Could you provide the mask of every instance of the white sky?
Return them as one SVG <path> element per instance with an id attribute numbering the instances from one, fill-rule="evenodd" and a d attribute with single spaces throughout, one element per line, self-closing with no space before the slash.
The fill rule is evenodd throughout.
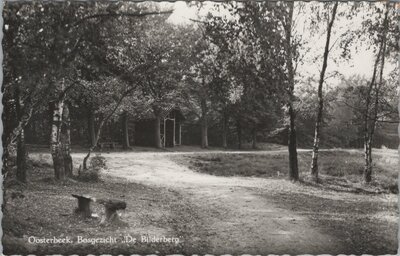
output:
<path id="1" fill-rule="evenodd" d="M 312 48 L 305 59 L 305 64 L 298 67 L 298 73 L 306 76 L 318 78 L 320 69 L 322 65 L 322 57 L 315 59 L 315 56 L 322 56 L 326 40 L 326 23 L 321 23 L 321 26 L 315 35 L 310 34 L 307 24 L 311 15 L 310 10 L 306 10 L 306 14 L 302 14 L 299 18 L 298 24 L 304 24 L 303 28 L 301 25 L 296 28 L 297 33 L 303 34 L 303 38 L 307 39 L 308 45 Z M 347 77 L 356 74 L 364 76 L 368 79 L 371 75 L 375 57 L 371 50 L 359 46 L 357 53 L 353 48 L 351 60 L 347 61 L 340 60 L 338 56 L 341 51 L 339 47 L 339 39 L 335 46 L 330 53 L 330 58 L 328 63 L 327 76 L 337 71 Z M 174 11 L 169 18 L 169 21 L 175 24 L 181 24 L 191 23 L 190 19 L 194 19 L 205 15 L 215 3 L 207 1 L 203 2 L 203 6 L 198 13 L 197 6 L 190 7 L 183 1 L 172 3 L 165 3 L 169 7 L 173 7 Z M 359 13 L 350 19 L 342 17 L 336 19 L 333 28 L 333 32 L 331 40 L 331 44 L 337 40 L 341 35 L 350 29 L 358 29 L 361 25 L 363 13 Z M 396 67 L 386 63 L 385 69 L 387 74 Z M 340 80 L 334 78 L 327 80 L 327 84 L 335 85 Z M 340 4 L 337 12 L 346 8 L 345 4 Z M 333 59 L 339 60 L 337 64 Z"/>

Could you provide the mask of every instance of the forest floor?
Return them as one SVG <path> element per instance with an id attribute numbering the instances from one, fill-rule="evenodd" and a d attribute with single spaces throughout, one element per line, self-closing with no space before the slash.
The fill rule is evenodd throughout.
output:
<path id="1" fill-rule="evenodd" d="M 179 243 L 96 244 L 40 245 L 25 249 L 36 254 L 57 252 L 62 254 L 83 252 L 90 253 L 133 253 L 234 254 L 285 254 L 323 254 L 362 254 L 395 254 L 397 250 L 397 195 L 393 194 L 396 190 L 398 156 L 395 150 L 375 150 L 376 173 L 373 185 L 365 186 L 359 181 L 362 156 L 359 150 L 328 150 L 320 153 L 321 183 L 317 184 L 308 181 L 307 168 L 310 153 L 306 150 L 299 150 L 299 160 L 302 182 L 292 183 L 286 179 L 287 152 L 278 148 L 268 151 L 226 152 L 221 150 L 180 152 L 111 152 L 102 154 L 107 160 L 108 168 L 102 171 L 102 181 L 98 183 L 87 183 L 69 180 L 63 184 L 53 181 L 49 153 L 31 153 L 32 167 L 29 184 L 23 187 L 17 183 L 6 191 L 9 197 L 3 222 L 4 232 L 24 240 L 33 235 L 38 237 L 65 236 L 104 237 L 108 236 L 119 237 L 129 234 L 140 239 L 140 235 L 179 237 Z M 130 226 L 126 227 L 99 227 L 97 219 L 83 221 L 72 214 L 77 201 L 69 195 L 73 192 L 90 194 L 96 197 L 120 198 L 126 201 L 128 206 L 121 217 Z M 81 162 L 84 154 L 78 153 L 73 155 L 76 166 Z M 25 197 L 11 196 L 21 190 Z M 93 205 L 94 212 L 101 212 L 99 205 Z M 14 248 L 9 242 L 8 248 Z"/>

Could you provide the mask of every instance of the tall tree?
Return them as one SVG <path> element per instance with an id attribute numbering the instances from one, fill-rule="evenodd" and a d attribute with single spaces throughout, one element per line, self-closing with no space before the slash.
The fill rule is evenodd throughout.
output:
<path id="1" fill-rule="evenodd" d="M 288 127 L 288 142 L 289 164 L 289 178 L 294 181 L 297 181 L 299 178 L 298 166 L 297 147 L 297 137 L 295 119 L 296 119 L 294 105 L 295 98 L 294 94 L 295 80 L 295 71 L 293 63 L 294 59 L 294 55 L 293 51 L 296 50 L 295 45 L 295 40 L 293 39 L 292 30 L 294 7 L 294 2 L 288 2 L 288 11 L 284 20 L 283 18 L 283 25 L 285 33 L 284 43 L 286 54 L 287 78 L 287 86 L 286 90 L 287 94 L 287 113 L 289 118 Z"/>
<path id="2" fill-rule="evenodd" d="M 227 74 L 221 77 L 232 85 L 228 89 L 232 112 L 236 125 L 238 147 L 242 147 L 242 139 L 248 134 L 256 148 L 257 135 L 259 131 L 268 129 L 272 122 L 275 110 L 281 106 L 273 101 L 278 98 L 281 88 L 284 59 L 282 53 L 282 34 L 279 25 L 278 13 L 273 4 L 248 2 L 250 3 L 229 3 L 218 8 L 225 8 L 230 14 L 230 18 L 222 16 L 209 16 L 206 27 L 207 35 L 213 44 L 222 49 L 227 49 L 225 54 L 219 54 L 224 59 L 223 63 Z M 220 53 L 224 53 L 221 49 Z"/>
<path id="3" fill-rule="evenodd" d="M 365 158 L 364 177 L 364 181 L 368 183 L 372 180 L 372 151 L 373 139 L 377 122 L 379 109 L 379 105 L 380 91 L 383 86 L 383 75 L 385 60 L 387 40 L 388 24 L 389 9 L 389 4 L 386 4 L 386 9 L 381 27 L 380 39 L 379 48 L 374 65 L 372 77 L 368 87 L 365 102 L 364 127 L 364 154 Z M 373 91 L 375 95 L 373 97 Z M 380 69 L 378 69 L 380 65 Z"/>
<path id="4" fill-rule="evenodd" d="M 320 138 L 321 126 L 323 118 L 323 108 L 324 104 L 323 93 L 323 86 L 325 79 L 325 73 L 327 68 L 329 52 L 330 52 L 330 41 L 331 37 L 332 29 L 335 19 L 339 2 L 336 1 L 334 4 L 327 23 L 326 40 L 323 57 L 323 62 L 319 80 L 318 85 L 318 100 L 317 119 L 315 125 L 314 143 L 313 146 L 311 168 L 311 174 L 314 180 L 318 182 L 318 155 Z"/>

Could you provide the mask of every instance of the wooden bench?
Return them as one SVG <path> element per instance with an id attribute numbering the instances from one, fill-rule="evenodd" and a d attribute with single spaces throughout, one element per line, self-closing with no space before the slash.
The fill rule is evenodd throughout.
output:
<path id="1" fill-rule="evenodd" d="M 78 206 L 75 210 L 75 213 L 78 214 L 82 215 L 85 218 L 89 218 L 93 215 L 92 214 L 90 207 L 90 203 L 93 201 L 96 201 L 96 199 L 90 196 L 86 195 L 84 195 L 72 194 L 73 197 L 77 198 L 78 202 Z"/>
<path id="2" fill-rule="evenodd" d="M 122 224 L 126 224 L 119 220 L 117 211 L 126 209 L 127 203 L 124 201 L 113 199 L 97 199 L 88 195 L 72 194 L 72 196 L 78 199 L 78 206 L 75 210 L 75 213 L 80 215 L 84 217 L 84 218 L 88 218 L 92 217 L 92 213 L 90 207 L 91 202 L 95 202 L 104 206 L 105 210 L 105 214 L 102 218 L 100 224 L 103 225 L 113 223 Z"/>
<path id="3" fill-rule="evenodd" d="M 117 144 L 116 142 L 102 142 L 100 143 L 99 144 L 99 148 L 102 149 L 106 147 L 104 146 L 107 146 L 111 149 L 115 149 Z"/>
<path id="4" fill-rule="evenodd" d="M 117 210 L 122 210 L 126 209 L 127 204 L 124 201 L 112 199 L 98 199 L 97 202 L 105 207 L 105 214 L 102 219 L 100 224 L 105 224 L 113 222 L 119 221 Z"/>

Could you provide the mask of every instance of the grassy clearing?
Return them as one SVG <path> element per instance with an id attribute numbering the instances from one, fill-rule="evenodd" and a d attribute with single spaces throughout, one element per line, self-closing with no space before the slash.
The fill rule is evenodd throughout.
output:
<path id="1" fill-rule="evenodd" d="M 61 183 L 54 180 L 51 166 L 43 156 L 31 164 L 29 182 L 26 186 L 13 181 L 6 183 L 7 203 L 2 224 L 6 238 L 3 238 L 4 254 L 23 254 L 32 253 L 37 255 L 50 254 L 101 254 L 105 252 L 112 254 L 129 254 L 133 253 L 146 254 L 158 253 L 163 254 L 197 252 L 206 251 L 207 244 L 191 242 L 195 237 L 194 233 L 201 231 L 203 225 L 196 220 L 198 209 L 176 192 L 161 188 L 154 188 L 104 176 L 102 181 L 95 183 L 68 180 Z M 78 216 L 74 215 L 73 211 L 77 205 L 76 199 L 72 198 L 71 193 L 89 194 L 97 198 L 113 198 L 127 201 L 127 209 L 122 212 L 121 219 L 128 224 L 128 227 L 107 226 L 103 227 L 99 225 L 99 219 L 84 220 Z M 126 234 L 139 239 L 141 235 L 150 235 L 172 237 L 177 237 L 181 240 L 179 244 L 169 243 L 147 243 L 125 244 L 119 242 Z M 65 245 L 49 244 L 33 246 L 27 243 L 29 236 L 42 238 L 61 237 L 71 237 L 73 243 Z M 77 244 L 77 236 L 89 238 L 104 238 L 110 236 L 118 239 L 118 243 L 112 244 L 103 243 L 93 244 Z M 104 211 L 101 205 L 92 203 L 92 211 L 101 215 Z"/>
<path id="2" fill-rule="evenodd" d="M 321 180 L 321 188 L 330 188 L 338 190 L 360 192 L 388 192 L 397 193 L 397 178 L 398 174 L 397 165 L 397 155 L 383 152 L 374 155 L 374 177 L 373 182 L 367 186 L 362 184 L 362 178 L 364 163 L 362 152 L 357 150 L 351 151 L 341 151 L 326 151 L 320 152 L 319 163 L 319 168 Z M 184 164 L 197 171 L 218 176 L 237 176 L 271 178 L 286 178 L 288 175 L 288 157 L 287 153 L 275 152 L 271 152 L 267 154 L 205 154 L 197 155 L 175 156 L 174 159 L 180 163 Z M 298 156 L 300 176 L 306 183 L 309 178 L 309 169 L 311 156 L 311 152 L 299 152 Z"/>
<path id="3" fill-rule="evenodd" d="M 292 191 L 289 193 L 274 193 L 262 194 L 267 200 L 271 200 L 281 207 L 289 210 L 306 217 L 310 220 L 312 225 L 319 229 L 324 233 L 329 234 L 346 246 L 338 253 L 349 254 L 370 254 L 374 255 L 391 254 L 396 254 L 398 246 L 397 234 L 398 224 L 398 219 L 397 200 L 389 199 L 367 196 L 365 198 L 349 197 L 344 197 L 340 198 L 302 193 L 297 193 Z"/>

